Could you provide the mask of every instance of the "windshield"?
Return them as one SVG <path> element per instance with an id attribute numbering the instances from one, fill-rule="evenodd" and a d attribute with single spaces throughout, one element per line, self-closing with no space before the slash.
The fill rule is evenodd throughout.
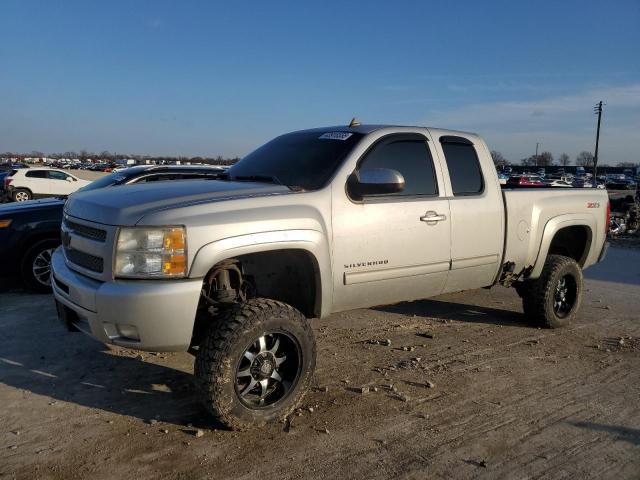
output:
<path id="1" fill-rule="evenodd" d="M 363 136 L 359 133 L 347 132 L 336 132 L 309 131 L 286 134 L 278 137 L 262 146 L 245 157 L 238 163 L 228 170 L 230 180 L 268 181 L 306 190 L 316 190 L 324 186 L 347 155 Z"/>

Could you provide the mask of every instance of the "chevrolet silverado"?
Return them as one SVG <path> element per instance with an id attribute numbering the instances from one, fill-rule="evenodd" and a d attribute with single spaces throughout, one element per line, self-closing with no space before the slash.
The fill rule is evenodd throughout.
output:
<path id="1" fill-rule="evenodd" d="M 240 160 L 221 180 L 207 181 L 135 185 L 75 194 L 66 202 L 62 227 L 62 246 L 52 254 L 53 288 L 60 318 L 70 329 L 84 331 L 100 341 L 134 349 L 161 351 L 191 351 L 195 356 L 195 377 L 205 406 L 219 422 L 235 429 L 283 419 L 295 409 L 310 384 L 316 361 L 316 346 L 309 320 L 345 310 L 426 298 L 446 293 L 497 285 L 515 287 L 533 324 L 551 328 L 565 326 L 577 316 L 583 292 L 583 270 L 601 260 L 606 250 L 608 200 L 606 191 L 597 189 L 501 188 L 487 145 L 475 134 L 431 128 L 356 125 L 305 130 L 279 136 Z"/>

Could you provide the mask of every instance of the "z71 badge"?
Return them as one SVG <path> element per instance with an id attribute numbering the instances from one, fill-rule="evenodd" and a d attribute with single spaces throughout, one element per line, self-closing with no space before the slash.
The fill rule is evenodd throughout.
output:
<path id="1" fill-rule="evenodd" d="M 598 202 L 588 202 L 587 204 L 587 208 L 600 208 L 600 203 Z"/>

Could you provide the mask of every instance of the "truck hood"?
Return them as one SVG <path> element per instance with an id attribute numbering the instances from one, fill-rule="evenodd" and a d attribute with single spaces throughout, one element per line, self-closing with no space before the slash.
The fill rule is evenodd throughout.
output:
<path id="1" fill-rule="evenodd" d="M 229 200 L 290 193 L 289 188 L 285 186 L 251 182 L 239 182 L 212 180 L 192 180 L 187 181 L 167 181 L 121 186 L 84 192 L 78 192 L 69 197 L 65 206 L 65 213 L 71 216 L 102 224 L 119 226 L 134 225 L 145 215 L 162 210 L 187 206 L 193 204 L 210 203 Z"/>

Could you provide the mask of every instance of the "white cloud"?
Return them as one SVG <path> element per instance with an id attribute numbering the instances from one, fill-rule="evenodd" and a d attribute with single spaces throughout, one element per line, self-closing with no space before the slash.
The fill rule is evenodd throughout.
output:
<path id="1" fill-rule="evenodd" d="M 595 141 L 596 117 L 593 113 L 593 107 L 600 99 L 605 102 L 600 143 L 600 158 L 603 163 L 614 164 L 621 161 L 640 161 L 640 83 L 623 86 L 594 88 L 574 94 L 536 100 L 484 103 L 473 104 L 455 108 L 430 111 L 425 123 L 432 126 L 474 131 L 484 136 L 492 149 L 500 150 L 506 157 L 515 162 L 534 153 L 536 142 L 541 142 L 543 150 L 549 150 L 556 156 L 565 151 L 573 158 L 581 150 L 593 150 Z"/>

